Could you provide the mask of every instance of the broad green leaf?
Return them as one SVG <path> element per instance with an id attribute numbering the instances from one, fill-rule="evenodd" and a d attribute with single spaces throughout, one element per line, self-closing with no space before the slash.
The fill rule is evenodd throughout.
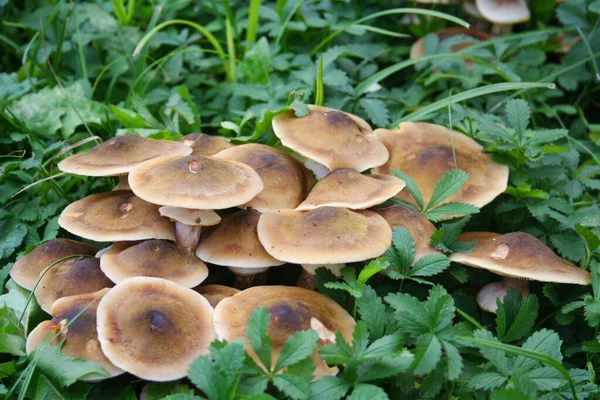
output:
<path id="1" fill-rule="evenodd" d="M 559 371 L 552 367 L 546 366 L 547 367 L 542 367 L 532 370 L 526 371 L 527 376 L 534 382 L 539 390 L 544 391 L 548 391 L 559 387 L 565 383 Z"/>
<path id="2" fill-rule="evenodd" d="M 455 315 L 454 299 L 446 291 L 442 286 L 438 285 L 432 288 L 429 292 L 429 296 L 426 302 L 426 306 L 430 328 L 436 328 L 434 329 L 438 332 L 450 326 Z"/>
<path id="3" fill-rule="evenodd" d="M 374 125 L 379 126 L 386 126 L 390 123 L 390 119 L 389 112 L 387 108 L 386 104 L 383 100 L 371 98 L 361 98 L 359 102 L 361 108 L 363 108 Z"/>
<path id="4" fill-rule="evenodd" d="M 520 99 L 509 100 L 506 104 L 506 114 L 509 121 L 512 127 L 516 132 L 518 137 L 523 137 L 527 128 L 529 124 L 530 116 L 530 109 L 528 105 L 524 100 Z"/>
<path id="5" fill-rule="evenodd" d="M 448 216 L 461 216 L 475 214 L 479 213 L 480 209 L 477 207 L 470 204 L 465 203 L 453 202 L 449 202 L 438 206 L 433 209 L 426 211 L 423 215 L 432 221 L 437 222 L 442 220 Z"/>
<path id="6" fill-rule="evenodd" d="M 369 360 L 358 363 L 357 372 L 357 382 L 367 382 L 385 378 L 403 373 L 409 370 L 414 359 L 414 356 L 408 350 L 404 350 L 403 352 L 395 356 L 386 358 Z"/>
<path id="7" fill-rule="evenodd" d="M 392 229 L 392 246 L 384 255 L 388 263 L 397 268 L 402 273 L 406 273 L 412 264 L 415 256 L 415 245 L 414 240 L 406 228 L 397 226 L 393 226 Z M 396 264 L 397 261 L 400 264 Z"/>
<path id="8" fill-rule="evenodd" d="M 470 388 L 490 391 L 498 388 L 503 385 L 507 382 L 507 378 L 500 373 L 496 372 L 484 372 L 475 375 L 470 378 L 467 384 Z"/>
<path id="9" fill-rule="evenodd" d="M 386 308 L 382 300 L 369 285 L 363 286 L 362 295 L 357 301 L 358 309 L 361 319 L 368 327 L 372 337 L 379 338 L 383 336 L 386 330 L 387 317 L 386 316 Z"/>
<path id="10" fill-rule="evenodd" d="M 284 373 L 279 375 L 275 375 L 272 380 L 273 385 L 286 394 L 286 395 L 295 400 L 305 399 L 309 397 L 311 392 L 310 385 L 310 379 L 303 378 L 298 376 L 286 373 Z"/>
<path id="11" fill-rule="evenodd" d="M 458 349 L 453 345 L 447 341 L 442 341 L 442 346 L 446 357 L 445 364 L 445 374 L 447 379 L 452 381 L 458 378 L 463 368 L 462 356 L 460 354 Z"/>
<path id="12" fill-rule="evenodd" d="M 213 362 L 210 357 L 206 355 L 202 355 L 195 360 L 190 366 L 188 373 L 188 377 L 194 385 L 195 385 L 207 395 L 210 400 L 226 400 L 222 399 L 218 385 L 219 383 L 213 367 Z"/>
<path id="13" fill-rule="evenodd" d="M 536 295 L 530 295 L 522 300 L 521 293 L 515 288 L 509 290 L 502 301 L 498 301 L 499 306 L 496 314 L 497 334 L 498 338 L 504 342 L 509 342 L 519 340 L 528 334 L 534 325 L 538 314 L 538 301 Z"/>
<path id="14" fill-rule="evenodd" d="M 447 256 L 439 254 L 430 254 L 420 258 L 411 269 L 408 276 L 417 276 L 421 277 L 426 276 L 432 276 L 440 273 L 447 269 L 450 265 L 450 262 Z"/>
<path id="15" fill-rule="evenodd" d="M 166 398 L 164 397 L 172 396 L 177 394 L 192 395 L 194 394 L 194 390 L 190 387 L 188 385 L 177 382 L 152 382 L 147 385 L 147 389 L 145 389 L 147 396 L 147 400 L 160 400 Z"/>
<path id="16" fill-rule="evenodd" d="M 380 387 L 374 385 L 361 383 L 355 386 L 351 394 L 347 398 L 347 400 L 385 400 L 389 398 L 385 391 Z"/>
<path id="17" fill-rule="evenodd" d="M 427 204 L 427 211 L 433 209 L 442 202 L 457 192 L 469 179 L 470 175 L 464 171 L 458 169 L 454 169 L 444 174 L 435 185 L 434 190 Z"/>
<path id="18" fill-rule="evenodd" d="M 368 328 L 363 321 L 358 321 L 354 327 L 353 336 L 353 340 L 352 347 L 354 354 L 361 355 L 367 347 L 369 340 L 369 333 Z"/>
<path id="19" fill-rule="evenodd" d="M 420 191 L 416 183 L 413 178 L 401 171 L 397 169 L 392 169 L 392 173 L 397 177 L 403 180 L 406 184 L 406 188 L 410 194 L 417 204 L 419 210 L 424 210 L 423 203 L 423 199 Z"/>
<path id="20" fill-rule="evenodd" d="M 400 293 L 395 294 L 390 294 L 385 297 L 385 301 L 391 305 L 396 311 L 395 317 L 398 320 L 400 331 L 406 333 L 413 335 L 419 335 L 429 331 L 430 329 L 428 314 L 423 303 L 408 294 Z"/>
<path id="21" fill-rule="evenodd" d="M 286 367 L 296 363 L 308 357 L 313 353 L 317 346 L 317 342 L 319 339 L 317 332 L 313 330 L 309 330 L 307 331 L 297 331 L 294 335 L 289 337 L 285 342 L 275 366 L 274 371 L 276 372 Z"/>
<path id="22" fill-rule="evenodd" d="M 433 370 L 441 359 L 442 351 L 441 343 L 436 336 L 430 333 L 427 333 L 420 336 L 417 340 L 414 352 L 414 360 L 412 363 L 413 372 L 417 375 L 424 375 Z"/>
<path id="23" fill-rule="evenodd" d="M 329 364 L 336 365 L 340 365 L 348 363 L 354 354 L 353 350 L 348 344 L 339 330 L 336 334 L 336 344 L 325 344 L 319 348 L 319 356 Z"/>
<path id="24" fill-rule="evenodd" d="M 20 331 L 18 318 L 13 309 L 5 305 L 0 307 L 0 353 L 8 353 L 17 356 L 21 356 L 25 355 L 25 339 L 24 334 Z"/>
<path id="25" fill-rule="evenodd" d="M 326 376 L 311 384 L 311 400 L 339 400 L 350 390 L 351 386 L 344 380 L 340 377 L 332 376 Z"/>
<path id="26" fill-rule="evenodd" d="M 271 341 L 267 335 L 267 331 L 269 324 L 269 315 L 267 307 L 258 307 L 253 310 L 247 324 L 246 332 L 248 341 L 266 369 L 270 370 L 272 365 L 271 362 Z"/>
<path id="27" fill-rule="evenodd" d="M 403 350 L 404 339 L 401 334 L 394 334 L 388 335 L 374 341 L 359 355 L 359 360 L 363 361 L 364 360 L 380 358 L 393 355 Z"/>
<path id="28" fill-rule="evenodd" d="M 361 287 L 373 276 L 389 267 L 389 263 L 383 258 L 378 258 L 373 260 L 363 268 L 359 274 L 357 279 L 357 283 L 361 285 Z"/>
<path id="29" fill-rule="evenodd" d="M 482 355 L 494 365 L 499 372 L 506 376 L 510 374 L 509 365 L 509 361 L 504 351 L 488 346 L 478 345 L 480 351 Z M 475 339 L 482 339 L 487 341 L 496 343 L 500 344 L 499 340 L 491 334 L 491 332 L 482 329 L 478 329 L 480 330 L 475 331 L 473 335 Z"/>

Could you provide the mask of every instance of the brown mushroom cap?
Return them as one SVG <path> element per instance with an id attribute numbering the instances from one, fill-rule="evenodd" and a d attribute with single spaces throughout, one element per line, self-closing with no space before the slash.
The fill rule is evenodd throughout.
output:
<path id="1" fill-rule="evenodd" d="M 215 309 L 214 318 L 214 327 L 219 338 L 229 341 L 239 338 L 245 338 L 248 320 L 253 310 L 258 307 L 267 307 L 270 315 L 270 321 L 267 333 L 270 337 L 272 344 L 272 361 L 274 365 L 286 340 L 297 331 L 312 329 L 319 333 L 319 345 L 335 342 L 334 332 L 340 331 L 346 340 L 351 342 L 355 322 L 349 314 L 334 301 L 327 297 L 313 291 L 296 287 L 276 286 L 257 286 L 245 290 L 237 294 L 222 300 Z M 335 375 L 339 369 L 335 367 L 328 367 L 326 363 L 320 359 L 317 348 L 312 357 L 316 364 L 315 377 L 319 378 L 326 375 Z M 246 349 L 252 357 L 257 358 L 246 338 Z"/>
<path id="2" fill-rule="evenodd" d="M 238 289 L 222 285 L 214 284 L 209 285 L 205 285 L 199 286 L 194 289 L 206 298 L 214 309 L 220 301 L 226 298 L 234 295 L 240 292 Z"/>
<path id="3" fill-rule="evenodd" d="M 267 267 L 282 265 L 284 262 L 277 260 L 267 253 L 259 240 L 257 233 L 257 225 L 261 214 L 251 209 L 247 209 L 225 216 L 220 224 L 211 231 L 208 236 L 202 239 L 196 251 L 196 255 L 202 260 L 208 263 L 249 270 L 258 269 L 263 269 Z M 252 275 L 257 272 L 246 271 Z M 242 273 L 245 271 L 236 271 Z"/>
<path id="4" fill-rule="evenodd" d="M 112 191 L 88 196 L 67 206 L 62 212 L 58 222 L 61 227 L 74 234 L 94 241 L 124 241 L 149 239 L 153 238 L 175 240 L 174 226 L 168 219 L 160 216 L 157 205 L 144 201 L 129 191 Z"/>
<path id="5" fill-rule="evenodd" d="M 186 287 L 190 288 L 198 285 L 208 277 L 208 269 L 202 261 L 171 243 L 160 240 L 149 240 L 127 247 L 115 245 L 112 249 L 103 254 L 100 260 L 100 268 L 112 282 L 118 283 L 128 278 L 138 276 L 157 277 L 169 280 Z"/>
<path id="6" fill-rule="evenodd" d="M 287 262 L 301 264 L 333 264 L 360 261 L 380 256 L 391 246 L 391 229 L 385 220 L 379 215 L 371 211 L 351 211 L 343 208 L 325 207 L 320 207 L 309 212 L 291 211 L 282 211 L 278 213 L 266 213 L 261 216 L 258 223 L 258 238 L 268 253 L 275 258 Z"/>
<path id="7" fill-rule="evenodd" d="M 167 206 L 161 206 L 159 210 L 160 215 L 190 226 L 211 226 L 220 223 L 221 217 L 212 210 L 198 210 Z"/>
<path id="8" fill-rule="evenodd" d="M 100 268 L 100 260 L 96 258 L 79 257 L 66 260 L 50 268 L 41 279 L 39 284 L 34 293 L 37 301 L 42 309 L 49 313 L 54 302 L 60 298 L 88 293 L 95 292 L 104 288 L 109 288 L 115 285 L 103 274 Z"/>
<path id="9" fill-rule="evenodd" d="M 479 240 L 474 231 L 467 236 L 459 236 L 459 240 L 475 240 L 479 242 L 471 249 L 473 253 L 455 253 L 449 256 L 451 261 L 487 270 L 499 275 L 517 278 L 522 278 L 546 282 L 567 283 L 585 285 L 590 283 L 591 279 L 588 272 L 559 257 L 542 242 L 533 236 L 523 232 L 515 232 L 493 237 L 487 232 L 482 232 Z"/>
<path id="10" fill-rule="evenodd" d="M 102 351 L 97 337 L 96 322 L 96 313 L 99 301 L 110 289 L 106 288 L 95 292 L 60 298 L 51 306 L 52 319 L 41 323 L 27 336 L 26 349 L 28 355 L 39 347 L 47 336 L 58 334 L 53 344 L 65 340 L 60 352 L 75 358 L 81 358 L 98 364 L 108 372 L 108 376 L 93 374 L 83 376 L 82 381 L 95 382 L 122 374 L 124 371 L 115 366 L 107 359 Z"/>
<path id="11" fill-rule="evenodd" d="M 490 40 L 490 35 L 484 32 L 473 29 L 469 29 L 462 27 L 451 27 L 434 32 L 440 43 L 450 38 L 461 35 L 471 37 L 477 40 L 481 41 Z M 411 46 L 410 57 L 411 59 L 415 59 L 424 56 L 425 53 L 424 48 L 424 43 L 425 37 L 422 37 Z M 451 49 L 453 51 L 458 51 L 473 44 L 472 42 L 464 42 L 459 44 L 455 44 Z"/>
<path id="12" fill-rule="evenodd" d="M 496 313 L 498 308 L 497 301 L 498 297 L 502 301 L 510 289 L 516 289 L 520 292 L 522 297 L 525 297 L 529 295 L 528 285 L 526 281 L 519 279 L 504 277 L 503 281 L 489 283 L 481 288 L 477 295 L 477 302 L 480 308 L 487 312 Z"/>
<path id="13" fill-rule="evenodd" d="M 245 144 L 224 150 L 213 156 L 216 158 L 240 162 L 249 166 L 258 173 L 264 184 L 264 189 L 258 195 L 248 202 L 240 206 L 241 208 L 250 207 L 260 212 L 275 211 L 283 209 L 294 209 L 302 202 L 312 184 L 313 179 L 307 174 L 303 165 L 298 161 L 280 150 L 261 144 Z M 306 177 L 310 177 L 308 183 Z"/>
<path id="14" fill-rule="evenodd" d="M 191 155 L 184 157 L 160 157 L 142 164 L 132 170 L 129 175 L 129 182 L 132 189 L 137 196 L 155 204 L 193 209 L 221 209 L 234 207 L 247 202 L 263 190 L 263 183 L 259 176 L 253 169 L 246 165 L 238 162 L 207 157 L 199 155 Z"/>
<path id="15" fill-rule="evenodd" d="M 446 199 L 443 203 L 452 202 L 462 202 L 472 204 L 478 207 L 484 206 L 507 189 L 509 171 L 507 166 L 493 162 L 488 154 L 482 153 L 483 148 L 477 142 L 465 135 L 452 131 L 440 125 L 425 123 L 402 122 L 397 130 L 377 129 L 374 134 L 386 145 L 390 153 L 390 159 L 386 164 L 372 171 L 373 173 L 392 174 L 392 169 L 398 169 L 410 176 L 414 179 L 422 194 L 425 205 L 427 205 L 437 182 L 446 173 L 457 168 L 470 174 L 470 178 L 461 188 L 458 192 Z M 413 199 L 407 191 L 401 191 L 397 197 L 402 200 L 415 204 Z M 456 156 L 456 165 L 453 156 L 453 144 Z"/>
<path id="16" fill-rule="evenodd" d="M 189 366 L 198 356 L 208 353 L 208 346 L 216 338 L 212 325 L 213 309 L 205 298 L 196 292 L 161 278 L 133 277 L 123 281 L 109 291 L 99 303 L 97 312 L 98 336 L 103 351 L 108 359 L 118 367 L 143 379 L 157 381 L 170 381 L 186 376 Z"/>
<path id="17" fill-rule="evenodd" d="M 310 113 L 305 117 L 297 118 L 292 111 L 281 113 L 273 117 L 273 130 L 280 139 L 282 144 L 304 156 L 314 160 L 332 170 L 347 168 L 353 169 L 360 172 L 370 168 L 384 164 L 387 160 L 389 155 L 386 149 L 373 134 L 371 127 L 362 119 L 351 114 L 329 108 L 309 105 Z"/>
<path id="18" fill-rule="evenodd" d="M 193 151 L 192 154 L 206 156 L 213 156 L 222 150 L 235 146 L 222 137 L 199 133 L 192 133 L 182 137 L 179 141 L 187 146 L 191 147 Z"/>
<path id="19" fill-rule="evenodd" d="M 491 22 L 496 24 L 511 25 L 527 21 L 532 18 L 525 0 L 505 0 L 501 1 L 493 0 L 475 0 L 475 3 L 478 10 L 482 17 Z"/>
<path id="20" fill-rule="evenodd" d="M 439 251 L 435 250 L 431 244 L 431 235 L 435 232 L 436 228 L 426 217 L 409 207 L 402 205 L 395 205 L 381 209 L 374 210 L 386 220 L 391 227 L 397 226 L 406 228 L 411 235 L 415 243 L 415 253 L 414 262 L 427 255 L 432 254 L 443 254 Z"/>
<path id="21" fill-rule="evenodd" d="M 343 169 L 334 171 L 319 181 L 317 183 L 304 201 L 296 209 L 301 211 L 314 209 L 322 206 L 343 207 L 353 209 L 365 209 L 381 203 L 394 196 L 405 187 L 405 183 L 400 179 L 390 175 L 363 175 L 356 171 L 348 169 Z"/>
<path id="22" fill-rule="evenodd" d="M 55 239 L 40 245 L 26 255 L 15 262 L 10 272 L 11 278 L 19 285 L 27 290 L 32 291 L 42 271 L 53 263 L 62 258 L 73 255 L 93 255 L 99 250 L 94 246 L 89 244 L 67 239 Z"/>
<path id="23" fill-rule="evenodd" d="M 110 176 L 126 174 L 137 165 L 153 158 L 166 155 L 175 155 L 184 156 L 190 154 L 192 150 L 183 144 L 178 142 L 145 138 L 133 135 L 124 135 L 115 137 L 94 147 L 88 152 L 75 154 L 58 163 L 58 168 L 64 172 L 89 176 Z"/>

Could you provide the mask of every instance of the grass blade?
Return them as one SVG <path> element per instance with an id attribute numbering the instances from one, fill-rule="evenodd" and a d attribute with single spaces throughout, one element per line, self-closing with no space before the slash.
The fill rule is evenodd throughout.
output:
<path id="1" fill-rule="evenodd" d="M 250 0 L 248 20 L 248 24 L 245 41 L 249 44 L 256 43 L 256 37 L 259 19 L 259 11 L 261 3 L 261 0 Z"/>
<path id="2" fill-rule="evenodd" d="M 323 70 L 323 56 L 321 56 L 319 62 L 318 66 L 316 83 L 315 98 L 315 105 L 320 106 L 324 105 L 324 93 Z"/>
<path id="3" fill-rule="evenodd" d="M 231 22 L 229 18 L 226 18 L 226 32 L 227 46 L 229 58 L 229 71 L 230 79 L 233 83 L 237 81 L 236 72 L 236 52 Z"/>
<path id="4" fill-rule="evenodd" d="M 375 27 L 368 25 L 358 24 L 353 27 L 363 29 L 367 31 L 387 36 L 399 38 L 406 38 L 411 36 L 407 34 L 405 34 L 399 33 L 392 31 Z"/>

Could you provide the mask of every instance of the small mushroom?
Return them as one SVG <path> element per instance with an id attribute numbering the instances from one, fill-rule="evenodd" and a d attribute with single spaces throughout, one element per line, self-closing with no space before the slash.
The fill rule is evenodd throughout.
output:
<path id="1" fill-rule="evenodd" d="M 43 276 L 34 292 L 37 301 L 42 309 L 49 313 L 52 306 L 56 300 L 65 297 L 88 293 L 95 292 L 104 288 L 109 288 L 115 285 L 103 274 L 100 268 L 100 261 L 98 258 L 86 257 L 79 257 L 66 260 L 50 268 Z"/>
<path id="2" fill-rule="evenodd" d="M 319 106 L 309 105 L 310 114 L 300 118 L 296 117 L 292 111 L 280 113 L 273 118 L 273 130 L 283 145 L 323 165 L 330 170 L 346 168 L 353 169 L 361 172 L 367 169 L 385 164 L 389 156 L 385 147 L 373 134 L 371 127 L 362 119 L 354 115 L 333 109 Z"/>
<path id="3" fill-rule="evenodd" d="M 94 246 L 89 244 L 67 239 L 55 239 L 40 245 L 26 255 L 17 260 L 10 271 L 10 276 L 17 284 L 26 289 L 32 291 L 42 272 L 48 267 L 60 259 L 68 256 L 77 255 L 93 255 L 99 250 Z"/>
<path id="4" fill-rule="evenodd" d="M 405 187 L 405 183 L 400 179 L 390 175 L 363 175 L 356 171 L 348 169 L 341 169 L 333 172 L 317 182 L 305 200 L 295 210 L 304 211 L 313 209 L 324 206 L 339 207 L 343 207 L 353 209 L 365 209 L 381 203 L 393 197 Z"/>
<path id="5" fill-rule="evenodd" d="M 513 25 L 531 20 L 531 15 L 525 0 L 475 0 L 476 7 L 483 18 L 494 24 L 492 27 L 492 34 L 499 35 L 505 33 L 510 32 Z"/>
<path id="6" fill-rule="evenodd" d="M 247 351 L 254 359 L 259 360 L 247 341 L 246 334 L 247 324 L 253 310 L 258 307 L 267 307 L 270 315 L 270 321 L 267 333 L 271 337 L 272 351 L 271 361 L 274 366 L 286 340 L 297 331 L 314 329 L 319 335 L 318 347 L 328 343 L 335 343 L 335 332 L 339 330 L 347 341 L 351 342 L 355 322 L 349 314 L 333 300 L 316 292 L 296 287 L 276 286 L 256 286 L 224 299 L 215 307 L 214 320 L 214 327 L 219 339 L 230 341 L 239 338 L 245 338 Z M 312 356 L 317 368 L 314 374 L 316 379 L 330 375 L 337 375 L 338 367 L 329 367 L 319 356 L 317 348 Z"/>
<path id="7" fill-rule="evenodd" d="M 100 267 L 107 277 L 117 284 L 128 278 L 137 276 L 158 277 L 169 280 L 188 288 L 197 286 L 208 277 L 208 269 L 203 262 L 184 250 L 168 242 L 160 240 L 149 240 L 136 244 L 130 245 L 126 243 L 115 244 L 112 249 L 103 254 L 100 259 Z"/>
<path id="8" fill-rule="evenodd" d="M 159 208 L 161 216 L 167 217 L 175 222 L 175 228 L 176 240 L 179 246 L 187 251 L 191 254 L 195 251 L 199 242 L 201 235 L 201 230 L 203 226 L 212 226 L 221 222 L 221 218 L 217 213 L 212 210 L 198 210 L 168 206 L 163 206 Z"/>
<path id="9" fill-rule="evenodd" d="M 196 251 L 196 255 L 205 262 L 228 267 L 236 276 L 235 288 L 244 288 L 251 285 L 254 275 L 266 271 L 269 267 L 282 265 L 284 262 L 274 258 L 264 249 L 257 235 L 257 225 L 261 214 L 251 209 L 246 209 L 223 217 L 222 223 L 215 227 L 200 243 Z"/>
<path id="10" fill-rule="evenodd" d="M 214 284 L 209 285 L 204 285 L 194 288 L 197 292 L 204 296 L 209 302 L 214 309 L 220 301 L 226 298 L 235 295 L 241 291 L 238 289 L 222 285 Z"/>
<path id="11" fill-rule="evenodd" d="M 192 150 L 183 144 L 178 142 L 145 138 L 134 135 L 123 135 L 114 137 L 94 147 L 88 152 L 71 155 L 58 164 L 58 168 L 64 172 L 88 176 L 119 176 L 119 185 L 114 189 L 123 190 L 128 190 L 127 174 L 137 165 L 153 158 L 166 155 L 177 155 L 184 156 L 190 154 Z"/>
<path id="12" fill-rule="evenodd" d="M 213 309 L 205 298 L 193 290 L 185 288 L 165 279 L 148 277 L 134 277 L 122 281 L 107 293 L 98 304 L 97 321 L 98 338 L 105 356 L 116 366 L 142 379 L 153 381 L 168 381 L 185 377 L 190 365 L 198 356 L 208 353 L 208 346 L 216 337 L 212 324 L 213 316 Z"/>
<path id="13" fill-rule="evenodd" d="M 26 353 L 30 354 L 42 345 L 45 339 L 50 335 L 54 339 L 52 345 L 64 341 L 60 351 L 71 357 L 84 359 L 99 365 L 108 372 L 108 376 L 93 374 L 86 375 L 80 379 L 86 382 L 95 382 L 110 378 L 124 373 L 124 371 L 112 364 L 106 357 L 102 351 L 97 337 L 96 320 L 96 313 L 99 301 L 110 289 L 106 288 L 95 292 L 65 297 L 57 300 L 50 309 L 52 319 L 41 323 L 28 335 L 26 345 Z"/>
<path id="14" fill-rule="evenodd" d="M 235 146 L 222 137 L 218 136 L 214 136 L 202 133 L 192 133 L 182 137 L 179 141 L 185 145 L 192 148 L 192 155 L 212 156 L 225 149 L 233 147 Z"/>
<path id="15" fill-rule="evenodd" d="M 146 202 L 129 191 L 114 191 L 90 195 L 67 206 L 60 215 L 58 222 L 62 228 L 76 235 L 95 241 L 125 241 L 149 239 L 162 239 L 175 240 L 174 226 L 169 220 L 160 216 L 157 205 Z"/>
<path id="16" fill-rule="evenodd" d="M 471 249 L 472 253 L 455 253 L 449 256 L 451 261 L 474 267 L 488 270 L 503 277 L 526 279 L 548 282 L 588 285 L 591 281 L 590 273 L 559 257 L 543 243 L 532 235 L 522 232 L 515 232 L 502 235 L 488 232 L 470 232 L 459 235 L 459 241 L 477 241 L 478 243 Z M 496 296 L 502 298 L 511 287 L 515 287 L 523 293 L 526 293 L 526 285 L 522 283 L 515 285 L 516 279 L 505 279 L 500 285 L 496 283 L 485 286 L 477 297 L 478 302 L 483 309 L 495 313 L 496 309 L 495 300 Z"/>

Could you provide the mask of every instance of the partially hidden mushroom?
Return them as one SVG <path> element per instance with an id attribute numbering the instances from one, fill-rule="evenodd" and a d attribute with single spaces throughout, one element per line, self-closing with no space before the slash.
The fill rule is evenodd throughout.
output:
<path id="1" fill-rule="evenodd" d="M 204 285 L 194 288 L 197 292 L 204 296 L 209 302 L 214 309 L 220 301 L 226 298 L 234 295 L 240 292 L 240 290 L 235 288 L 217 284 L 211 284 L 209 285 Z"/>
<path id="2" fill-rule="evenodd" d="M 513 25 L 531 20 L 531 15 L 526 0 L 475 0 L 476 7 L 481 16 L 486 20 L 493 23 L 492 32 L 494 35 L 498 35 L 510 32 Z"/>
<path id="3" fill-rule="evenodd" d="M 179 141 L 185 145 L 192 148 L 192 155 L 212 156 L 225 149 L 234 147 L 234 145 L 222 137 L 210 135 L 202 133 L 192 133 L 182 137 Z"/>

